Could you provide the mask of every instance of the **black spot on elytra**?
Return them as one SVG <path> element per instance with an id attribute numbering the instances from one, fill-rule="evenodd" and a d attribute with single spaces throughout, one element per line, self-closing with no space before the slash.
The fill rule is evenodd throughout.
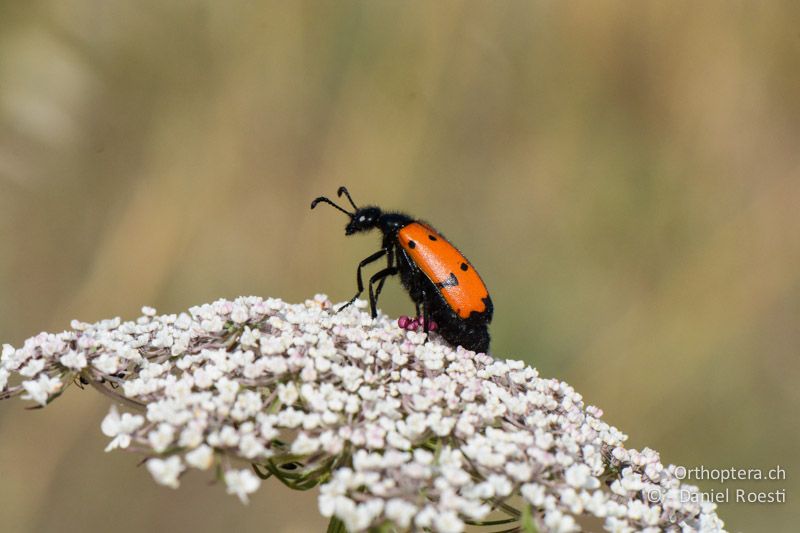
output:
<path id="1" fill-rule="evenodd" d="M 468 269 L 468 265 L 466 263 L 462 262 L 460 266 L 461 270 L 463 271 L 467 271 Z"/>
<path id="2" fill-rule="evenodd" d="M 436 241 L 438 240 L 435 236 L 431 235 L 428 235 L 428 238 L 432 241 Z"/>
<path id="3" fill-rule="evenodd" d="M 442 288 L 457 286 L 459 285 L 459 281 L 455 274 L 451 272 L 448 278 L 441 282 L 436 284 L 437 287 Z"/>
<path id="4" fill-rule="evenodd" d="M 410 240 L 408 244 L 409 248 L 413 249 L 417 246 L 416 245 L 415 241 L 412 240 L 411 242 Z"/>

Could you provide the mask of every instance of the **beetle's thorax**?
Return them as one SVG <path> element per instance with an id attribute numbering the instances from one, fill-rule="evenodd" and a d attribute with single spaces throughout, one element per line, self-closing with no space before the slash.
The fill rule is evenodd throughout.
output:
<path id="1" fill-rule="evenodd" d="M 378 227 L 387 238 L 395 238 L 398 231 L 413 221 L 413 219 L 407 215 L 400 213 L 383 213 L 380 217 L 378 224 Z"/>

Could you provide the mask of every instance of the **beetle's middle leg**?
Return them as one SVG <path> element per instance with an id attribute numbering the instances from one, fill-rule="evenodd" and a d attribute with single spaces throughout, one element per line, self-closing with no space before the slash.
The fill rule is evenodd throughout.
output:
<path id="1" fill-rule="evenodd" d="M 371 263 L 379 259 L 384 255 L 387 254 L 387 249 L 383 248 L 364 259 L 360 262 L 357 268 L 357 285 L 358 291 L 350 300 L 339 308 L 336 312 L 339 312 L 354 303 L 354 301 L 364 292 L 364 284 L 362 278 L 362 268 Z"/>
<path id="2" fill-rule="evenodd" d="M 398 271 L 397 267 L 391 266 L 393 267 L 388 267 L 376 273 L 370 278 L 369 287 L 369 294 L 371 314 L 373 319 L 377 317 L 377 296 L 374 292 L 373 286 L 376 282 L 380 284 L 384 280 L 389 276 L 396 275 Z"/>

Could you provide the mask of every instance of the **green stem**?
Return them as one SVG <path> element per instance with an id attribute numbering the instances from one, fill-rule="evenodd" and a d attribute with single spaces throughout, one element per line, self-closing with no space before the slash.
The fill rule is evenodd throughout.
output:
<path id="1" fill-rule="evenodd" d="M 326 533 L 347 533 L 347 530 L 341 520 L 334 516 L 330 520 Z"/>

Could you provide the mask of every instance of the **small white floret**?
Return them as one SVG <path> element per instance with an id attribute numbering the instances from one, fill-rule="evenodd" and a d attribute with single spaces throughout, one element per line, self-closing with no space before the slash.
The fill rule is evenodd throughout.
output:
<path id="1" fill-rule="evenodd" d="M 177 455 L 164 460 L 157 458 L 149 459 L 146 464 L 147 468 L 157 483 L 176 489 L 179 487 L 179 477 L 185 468 Z"/>
<path id="2" fill-rule="evenodd" d="M 244 504 L 248 503 L 248 495 L 253 493 L 259 488 L 261 481 L 254 473 L 249 470 L 230 470 L 226 472 L 224 477 L 227 488 L 227 493 L 236 495 Z"/>

